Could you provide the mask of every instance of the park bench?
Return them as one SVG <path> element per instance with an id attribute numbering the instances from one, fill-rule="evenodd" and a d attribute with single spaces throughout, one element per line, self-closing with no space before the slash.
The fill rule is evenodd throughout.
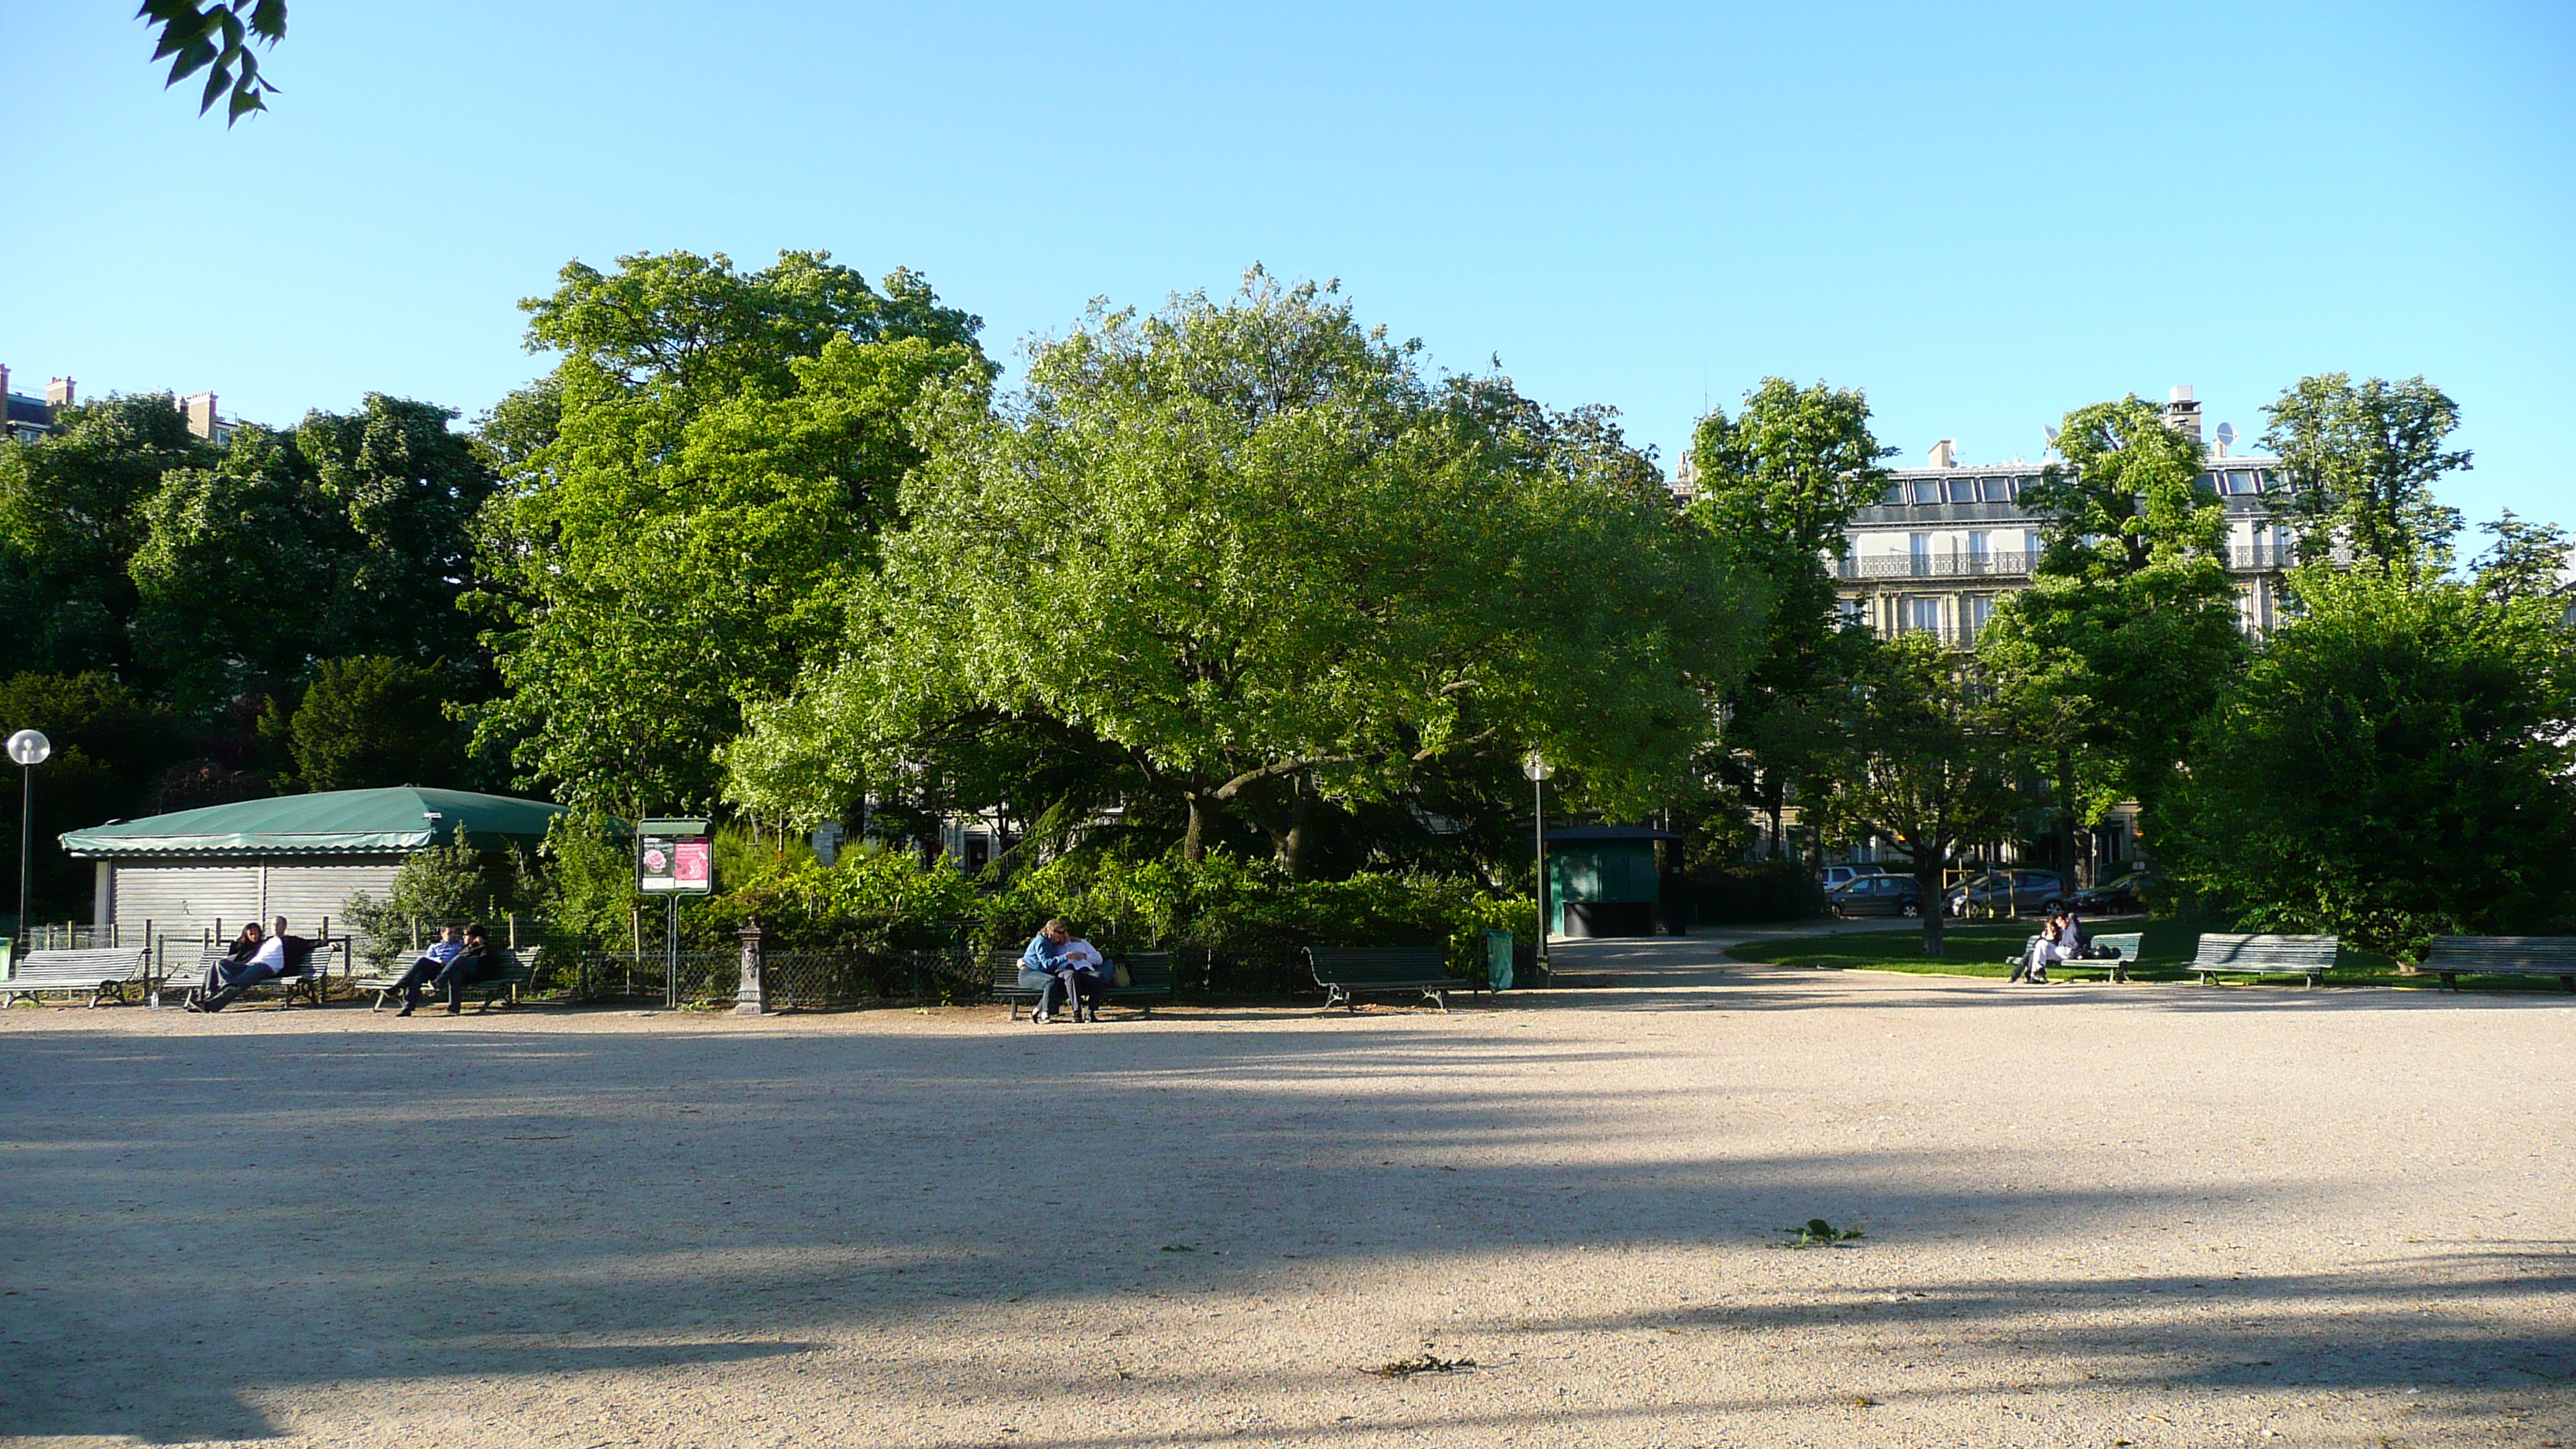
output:
<path id="1" fill-rule="evenodd" d="M 1150 1016 L 1154 1002 L 1170 1002 L 1174 996 L 1174 972 L 1169 952 L 1140 952 L 1112 957 L 1113 975 L 1102 999 L 1113 1005 L 1135 1004 L 1141 1016 Z M 1019 985 L 1020 954 L 996 952 L 990 958 L 992 1000 L 1010 1003 L 1012 1020 L 1018 1020 L 1022 1006 L 1033 1008 L 1041 1001 L 1041 992 Z M 1115 984 L 1114 967 L 1125 965 L 1131 981 L 1126 985 Z"/>
<path id="2" fill-rule="evenodd" d="M 2332 936 L 2203 933 L 2194 959 L 2184 967 L 2206 985 L 2216 985 L 2222 975 L 2257 977 L 2277 975 L 2300 975 L 2308 986 L 2318 986 L 2337 961 L 2338 939 Z"/>
<path id="3" fill-rule="evenodd" d="M 2458 975 L 2554 976 L 2568 992 L 2576 992 L 2576 937 L 2494 937 L 2436 936 L 2420 971 L 2439 976 L 2441 985 L 2457 991 Z"/>
<path id="4" fill-rule="evenodd" d="M 0 981 L 0 1004 L 11 1004 L 20 996 L 34 997 L 49 991 L 88 993 L 87 1005 L 95 1006 L 102 994 L 111 994 L 120 1001 L 126 1000 L 128 987 L 146 984 L 150 978 L 150 954 L 145 948 L 115 948 L 36 950 L 19 960 L 6 979 Z"/>
<path id="5" fill-rule="evenodd" d="M 1443 952 L 1437 947 L 1309 948 L 1304 951 L 1316 983 L 1327 991 L 1326 1009 L 1339 1003 L 1355 1013 L 1358 993 L 1416 992 L 1448 1011 L 1447 994 L 1476 989 L 1473 982 L 1452 977 L 1446 967 Z"/>
<path id="6" fill-rule="evenodd" d="M 540 948 L 530 948 L 525 954 L 509 948 L 493 947 L 494 963 L 483 977 L 463 987 L 461 997 L 481 993 L 477 1014 L 486 1013 L 505 993 L 512 1005 L 518 1004 L 520 991 L 532 983 L 535 960 Z M 393 967 L 351 978 L 350 985 L 359 992 L 374 992 L 370 1007 L 371 1014 L 384 1008 L 409 966 L 420 957 L 418 951 L 398 956 Z M 424 995 L 434 993 L 435 986 L 424 986 Z"/>
<path id="7" fill-rule="evenodd" d="M 325 941 L 318 943 L 299 969 L 256 983 L 244 993 L 244 999 L 254 992 L 276 988 L 284 1005 L 291 1005 L 300 994 L 317 1006 L 321 1005 L 331 954 L 341 943 Z M 194 953 L 192 965 L 183 973 L 163 972 L 159 989 L 166 995 L 174 990 L 183 995 L 200 992 L 209 972 L 226 961 L 227 947 L 208 944 Z"/>
<path id="8" fill-rule="evenodd" d="M 2110 982 L 2126 983 L 2128 970 L 2135 964 L 2143 933 L 2122 933 L 2086 937 L 2088 946 L 2095 948 L 2109 947 L 2120 953 L 2115 957 L 2093 957 L 2061 962 L 2052 960 L 2046 967 L 2051 972 L 2081 969 L 2105 971 Z M 2041 938 L 2036 932 L 2026 940 L 2016 963 L 2027 960 Z"/>

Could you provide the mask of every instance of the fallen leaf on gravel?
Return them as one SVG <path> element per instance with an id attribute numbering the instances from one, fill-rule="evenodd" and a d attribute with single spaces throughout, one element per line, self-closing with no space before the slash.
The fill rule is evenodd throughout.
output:
<path id="1" fill-rule="evenodd" d="M 1426 1352 L 1407 1359 L 1402 1359 L 1362 1371 L 1381 1378 L 1405 1378 L 1424 1373 L 1446 1373 L 1478 1367 L 1474 1359 L 1442 1360 Z"/>

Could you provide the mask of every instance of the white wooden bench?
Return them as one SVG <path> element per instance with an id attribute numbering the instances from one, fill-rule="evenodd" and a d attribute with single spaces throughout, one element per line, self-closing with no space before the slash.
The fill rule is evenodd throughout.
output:
<path id="1" fill-rule="evenodd" d="M 2468 975 L 2555 977 L 2566 991 L 2576 992 L 2576 937 L 2493 937 L 2437 936 L 2420 970 L 2438 976 L 2442 986 L 2457 991 L 2457 976 Z"/>
<path id="2" fill-rule="evenodd" d="M 146 949 L 117 947 L 68 950 L 37 950 L 18 961 L 6 980 L 0 980 L 0 1004 L 11 1004 L 20 996 L 34 997 L 48 991 L 88 993 L 87 1005 L 95 1006 L 103 993 L 126 1001 L 128 988 L 148 983 L 150 954 Z"/>
<path id="3" fill-rule="evenodd" d="M 2337 962 L 2338 940 L 2335 936 L 2209 933 L 2201 936 L 2195 958 L 2183 968 L 2196 974 L 2203 985 L 2216 985 L 2220 976 L 2233 975 L 2252 977 L 2297 975 L 2310 987 L 2318 986 Z"/>

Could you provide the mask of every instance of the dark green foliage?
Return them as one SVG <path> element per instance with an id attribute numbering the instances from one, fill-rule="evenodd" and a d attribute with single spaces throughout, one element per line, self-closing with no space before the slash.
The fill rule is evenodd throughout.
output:
<path id="1" fill-rule="evenodd" d="M 36 810 L 31 884 L 32 908 L 41 919 L 80 913 L 91 888 L 89 863 L 65 857 L 56 841 L 61 832 L 154 813 L 166 771 L 196 748 L 188 732 L 165 710 L 154 708 L 101 672 L 72 675 L 24 673 L 0 681 L 0 736 L 29 727 L 45 732 L 55 748 L 52 757 L 35 771 Z M 0 859 L 14 872 L 21 815 L 18 789 L 25 772 L 11 765 L 0 815 Z"/>
<path id="2" fill-rule="evenodd" d="M 221 454 L 188 431 L 186 419 L 167 395 L 113 396 L 60 411 L 54 433 L 31 441 L 0 441 L 0 605 L 6 605 L 6 638 L 0 638 L 0 669 L 76 674 L 89 669 L 125 673 L 134 661 L 127 628 L 136 610 L 136 590 L 126 567 L 149 531 L 147 510 L 167 471 L 214 466 Z"/>
<path id="3" fill-rule="evenodd" d="M 266 96 L 279 90 L 261 74 L 251 43 L 271 47 L 286 34 L 286 0 L 145 0 L 136 13 L 158 32 L 153 60 L 172 59 L 165 90 L 203 69 L 207 73 L 201 97 L 200 115 L 210 111 L 218 100 L 227 100 L 227 127 L 251 112 L 266 110 Z"/>
<path id="4" fill-rule="evenodd" d="M 2247 928 L 2333 934 L 2414 961 L 2434 934 L 2538 934 L 2571 904 L 2567 862 L 2576 856 L 2576 646 L 2563 626 L 2561 603 L 2548 597 L 2493 598 L 2424 564 L 2364 564 L 2345 570 L 2310 564 L 2293 577 L 2303 613 L 2273 638 L 2203 729 L 2174 825 L 2157 843 L 2174 876 L 2215 902 L 2235 904 Z"/>
<path id="5" fill-rule="evenodd" d="M 402 958 L 416 938 L 426 944 L 441 925 L 483 924 L 497 943 L 508 939 L 504 913 L 544 906 L 547 888 L 524 858 L 479 850 L 465 843 L 461 826 L 452 841 L 416 852 L 406 859 L 382 902 L 362 895 L 349 900 L 345 915 L 354 932 L 365 939 L 360 953 L 370 967 L 380 971 Z"/>
<path id="6" fill-rule="evenodd" d="M 280 723 L 295 765 L 294 784 L 305 792 L 401 786 L 451 787 L 462 785 L 466 766 L 459 727 L 444 713 L 455 684 L 451 671 L 375 656 L 323 661 L 292 715 Z"/>

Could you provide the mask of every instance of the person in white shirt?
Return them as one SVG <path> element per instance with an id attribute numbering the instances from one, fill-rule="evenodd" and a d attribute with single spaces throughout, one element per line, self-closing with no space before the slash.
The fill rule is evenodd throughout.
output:
<path id="1" fill-rule="evenodd" d="M 1077 938 L 1067 943 L 1059 958 L 1070 987 L 1075 1020 L 1098 1022 L 1099 1003 L 1105 994 L 1111 968 L 1104 955 L 1085 938 Z"/>

